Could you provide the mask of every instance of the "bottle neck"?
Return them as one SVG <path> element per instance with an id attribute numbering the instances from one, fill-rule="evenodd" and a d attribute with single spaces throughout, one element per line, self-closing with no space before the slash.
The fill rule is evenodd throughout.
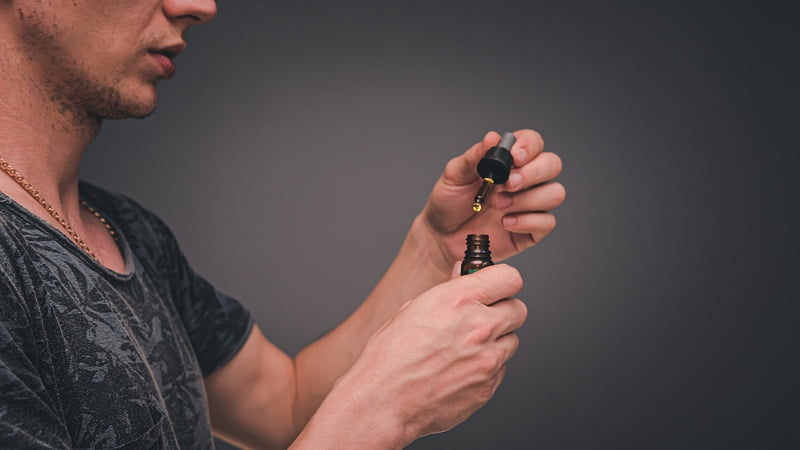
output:
<path id="1" fill-rule="evenodd" d="M 491 260 L 491 253 L 489 249 L 489 239 L 487 235 L 469 235 L 467 238 L 467 245 L 465 253 L 465 259 L 478 259 Z"/>

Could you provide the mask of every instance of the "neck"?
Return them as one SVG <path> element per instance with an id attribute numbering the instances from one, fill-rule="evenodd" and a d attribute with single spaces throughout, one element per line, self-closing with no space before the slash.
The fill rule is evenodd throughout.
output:
<path id="1" fill-rule="evenodd" d="M 80 161 L 86 149 L 98 132 L 101 122 L 99 118 L 84 114 L 75 106 L 66 104 L 48 90 L 46 81 L 35 65 L 23 63 L 25 56 L 20 47 L 0 40 L 0 108 L 0 156 L 16 169 L 55 207 L 68 214 L 76 209 L 78 202 L 78 170 Z M 14 181 L 0 173 L 0 190 L 12 196 L 20 190 Z"/>

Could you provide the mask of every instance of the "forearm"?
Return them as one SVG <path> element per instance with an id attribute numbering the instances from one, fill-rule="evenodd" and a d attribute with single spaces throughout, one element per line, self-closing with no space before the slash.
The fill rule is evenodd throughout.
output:
<path id="1" fill-rule="evenodd" d="M 440 247 L 433 234 L 422 219 L 417 217 L 392 264 L 368 297 L 352 315 L 332 331 L 303 349 L 295 358 L 297 385 L 294 413 L 294 421 L 300 428 L 306 423 L 328 393 L 336 380 L 349 369 L 358 357 L 366 340 L 404 304 L 431 287 L 448 280 L 453 262 L 445 257 L 446 252 Z"/>
<path id="2" fill-rule="evenodd" d="M 293 450 L 359 448 L 382 449 L 399 449 L 410 443 L 415 436 L 386 400 L 380 398 L 381 390 L 365 390 L 358 384 L 354 385 L 351 380 L 339 380 L 310 419 L 300 434 L 288 449 Z"/>

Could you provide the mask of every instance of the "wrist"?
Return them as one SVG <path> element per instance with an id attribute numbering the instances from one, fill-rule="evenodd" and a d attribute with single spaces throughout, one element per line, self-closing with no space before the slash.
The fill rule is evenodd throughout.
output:
<path id="1" fill-rule="evenodd" d="M 452 268 L 456 260 L 450 253 L 445 243 L 442 235 L 434 229 L 430 222 L 426 218 L 423 211 L 414 220 L 408 234 L 404 247 L 408 247 L 414 252 L 419 255 L 418 261 L 423 263 L 429 265 L 428 269 L 439 275 L 444 277 L 445 280 L 449 279 Z"/>
<path id="2" fill-rule="evenodd" d="M 312 448 L 316 449 L 327 448 L 335 449 L 348 448 L 400 449 L 411 443 L 415 439 L 405 425 L 399 413 L 393 407 L 394 403 L 386 399 L 382 388 L 369 388 L 360 380 L 352 379 L 346 374 L 337 382 L 298 438 L 292 448 Z"/>

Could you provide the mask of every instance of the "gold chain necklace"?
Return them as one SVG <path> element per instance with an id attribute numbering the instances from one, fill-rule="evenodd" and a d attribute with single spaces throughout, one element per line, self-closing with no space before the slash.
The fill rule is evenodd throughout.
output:
<path id="1" fill-rule="evenodd" d="M 81 249 L 99 263 L 99 259 L 78 234 L 73 229 L 66 219 L 62 217 L 24 177 L 4 159 L 0 157 L 0 168 L 16 182 L 42 206 L 62 227 L 72 239 Z M 102 223 L 112 237 L 116 240 L 117 238 L 116 233 L 104 217 L 85 201 L 81 198 L 80 203 L 93 215 Z"/>

